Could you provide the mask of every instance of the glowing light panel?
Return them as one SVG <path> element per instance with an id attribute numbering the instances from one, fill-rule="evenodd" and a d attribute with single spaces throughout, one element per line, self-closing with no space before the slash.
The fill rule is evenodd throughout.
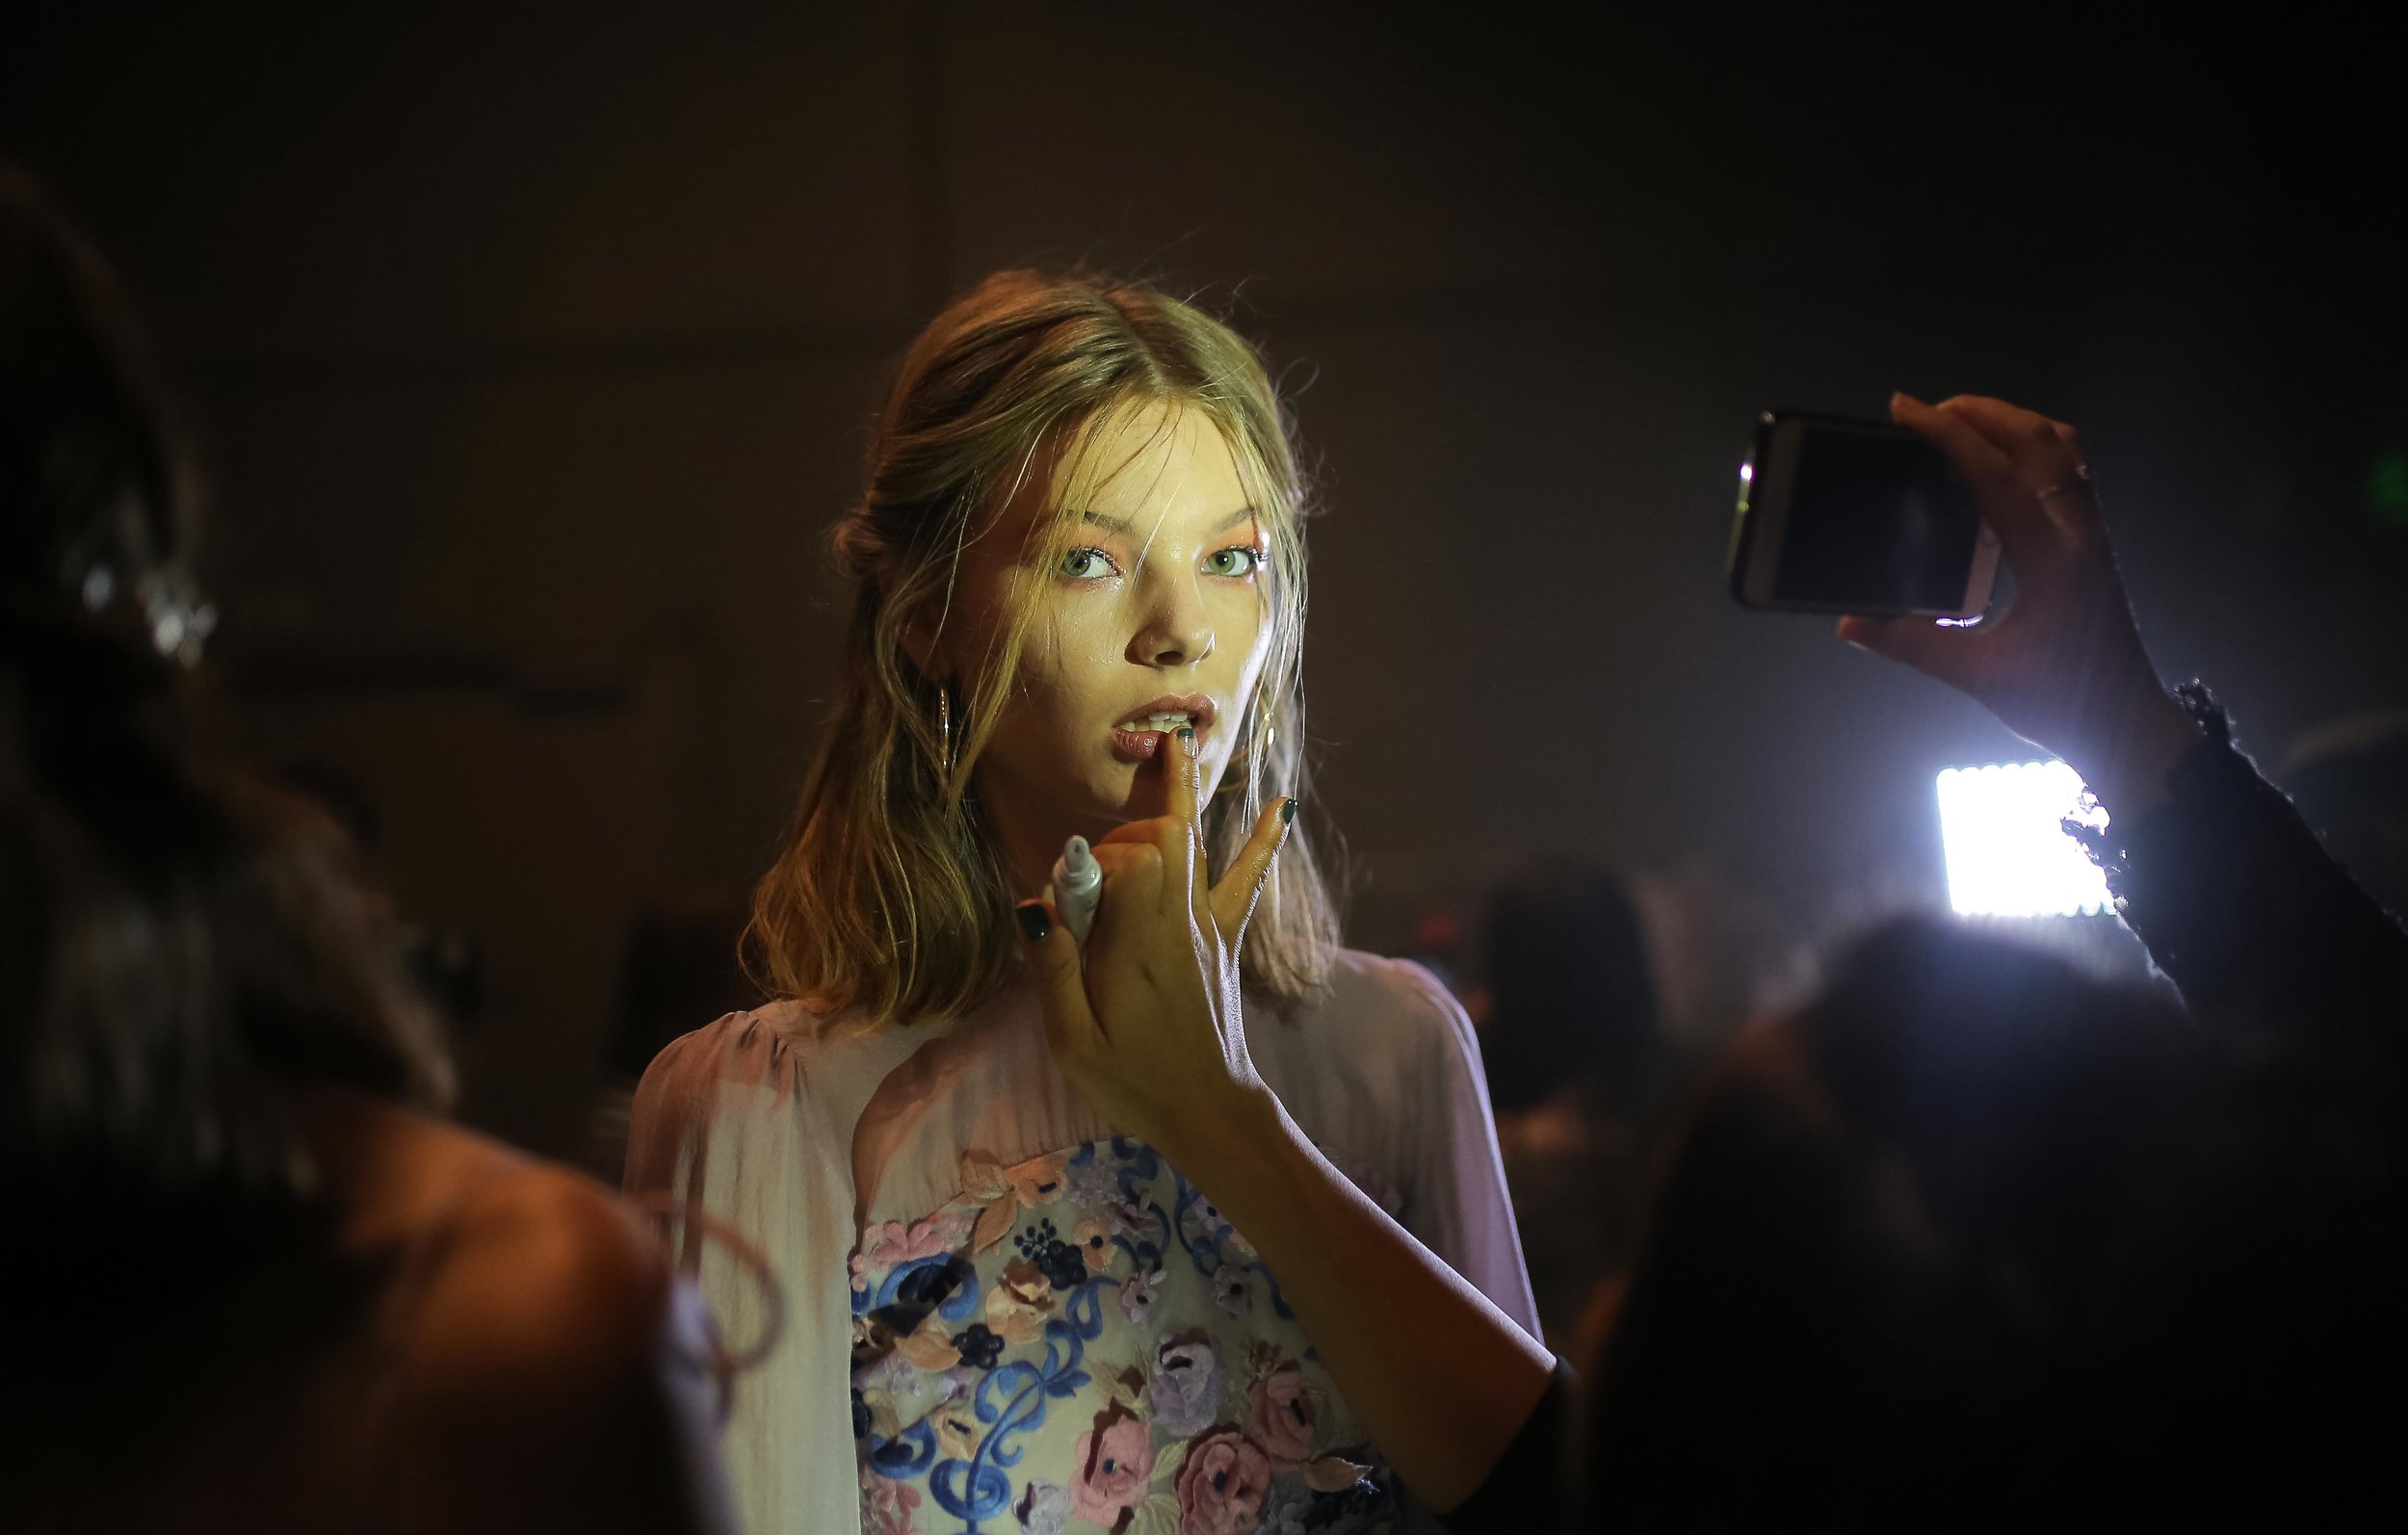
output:
<path id="1" fill-rule="evenodd" d="M 2104 825 L 2104 817 L 2080 810 L 2084 787 L 2077 774 L 2061 761 L 1944 769 L 1937 777 L 1937 790 L 1951 907 L 1960 914 L 2021 917 L 2086 915 L 2107 912 L 2110 901 L 2103 874 L 2060 823 L 2069 816 L 2085 824 Z"/>

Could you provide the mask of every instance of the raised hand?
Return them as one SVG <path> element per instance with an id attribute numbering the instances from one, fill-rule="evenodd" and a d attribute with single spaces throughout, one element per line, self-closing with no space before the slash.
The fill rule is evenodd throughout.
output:
<path id="1" fill-rule="evenodd" d="M 1245 926 L 1294 815 L 1293 798 L 1270 805 L 1223 879 L 1208 886 L 1192 734 L 1182 731 L 1165 743 L 1166 815 L 1120 828 L 1094 847 L 1105 870 L 1104 900 L 1084 955 L 1041 901 L 1019 907 L 1054 1055 L 1071 1083 L 1118 1129 L 1151 1143 L 1198 1186 L 1260 1253 L 1350 1409 L 1398 1472 L 1436 1510 L 1453 1508 L 1487 1477 L 1548 1387 L 1552 1356 L 1330 1165 L 1255 1072 L 1239 997 L 1239 952 Z"/>
<path id="2" fill-rule="evenodd" d="M 1842 638 L 1912 666 L 1983 703 L 2016 734 L 2060 756 L 2080 773 L 2113 816 L 2134 816 L 2163 799 L 2165 774 L 2200 736 L 2186 711 L 2165 693 L 2141 640 L 2107 537 L 2078 435 L 2072 428 L 1998 400 L 1961 395 L 1934 407 L 1900 394 L 1892 400 L 1893 418 L 1940 449 L 1974 490 L 2015 580 L 2015 592 L 2002 615 L 1968 629 L 1919 618 L 1845 617 L 1838 627 Z"/>
<path id="3" fill-rule="evenodd" d="M 1193 732 L 1182 729 L 1164 741 L 1167 802 L 1165 816 L 1121 826 L 1093 846 L 1105 877 L 1103 903 L 1084 954 L 1044 902 L 1025 902 L 1019 909 L 1055 1060 L 1077 1090 L 1119 1130 L 1145 1139 L 1176 1161 L 1208 1158 L 1233 1124 L 1263 1111 L 1268 1095 L 1247 1050 L 1240 990 L 1240 955 L 1243 935 L 1295 811 L 1293 798 L 1269 806 L 1246 845 L 1217 884 L 1209 884 Z"/>

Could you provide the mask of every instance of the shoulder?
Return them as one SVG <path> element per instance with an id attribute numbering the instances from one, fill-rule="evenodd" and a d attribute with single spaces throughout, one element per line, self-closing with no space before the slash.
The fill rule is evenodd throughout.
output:
<path id="1" fill-rule="evenodd" d="M 443 1235 L 440 1263 L 426 1277 L 409 1341 L 417 1377 L 436 1396 L 556 1398 L 566 1411 L 592 1389 L 641 1377 L 652 1365 L 663 1338 L 671 1277 L 664 1251 L 641 1218 L 600 1184 L 580 1173 L 539 1161 L 487 1167 Z"/>
<path id="2" fill-rule="evenodd" d="M 1334 956 L 1325 985 L 1308 997 L 1284 1008 L 1270 1007 L 1247 1030 L 1257 1059 L 1280 1095 L 1317 1135 L 1349 1142 L 1388 1135 L 1418 1106 L 1456 1094 L 1465 1080 L 1481 1079 L 1478 1046 L 1463 1008 L 1438 979 L 1418 964 L 1345 949 Z"/>
<path id="3" fill-rule="evenodd" d="M 733 1083 L 786 1088 L 797 1086 L 831 1047 L 831 1029 L 797 1002 L 777 1002 L 752 1010 L 731 1012 L 667 1044 L 646 1068 L 637 1088 L 635 1110 L 638 1119 L 687 1118 L 705 1108 L 721 1085 Z"/>
<path id="4" fill-rule="evenodd" d="M 685 1531 L 723 1527 L 716 1473 L 703 1446 L 702 1349 L 665 1252 L 645 1221 L 600 1184 L 567 1168 L 513 1158 L 487 1163 L 442 1227 L 437 1262 L 418 1279 L 401 1332 L 403 1449 L 412 1470 L 395 1528 L 457 1531 L 539 1529 Z"/>
<path id="5" fill-rule="evenodd" d="M 748 1010 L 732 1011 L 667 1043 L 647 1067 L 641 1080 L 645 1085 L 696 1072 L 720 1070 L 732 1060 L 750 1055 L 768 1056 L 809 1047 L 819 1034 L 813 1017 L 795 1002 L 778 1002 Z"/>
<path id="6" fill-rule="evenodd" d="M 1408 1054 L 1457 1054 L 1472 1046 L 1472 1028 L 1460 1003 L 1435 976 L 1416 962 L 1343 949 L 1334 956 L 1326 987 L 1294 1011 L 1298 1025 L 1324 1030 L 1357 1047 L 1374 1047 Z"/>
<path id="7" fill-rule="evenodd" d="M 851 1015 L 822 1016 L 796 1002 L 776 1002 L 752 1011 L 730 1013 L 667 1046 L 642 1074 L 631 1106 L 625 1177 L 628 1191 L 649 1195 L 679 1187 L 708 1164 L 713 1179 L 739 1177 L 746 1169 L 840 1166 L 862 1108 L 887 1072 L 923 1041 L 908 1030 L 869 1027 Z M 719 1159 L 713 1146 L 743 1147 L 745 1155 Z"/>

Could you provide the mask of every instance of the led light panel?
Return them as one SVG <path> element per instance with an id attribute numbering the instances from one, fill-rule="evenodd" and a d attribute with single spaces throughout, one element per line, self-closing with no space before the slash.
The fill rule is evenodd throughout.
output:
<path id="1" fill-rule="evenodd" d="M 1951 907 L 1959 914 L 2018 917 L 2071 916 L 2103 913 L 2110 907 L 2103 874 L 2060 823 L 2069 817 L 2090 825 L 2105 824 L 2099 814 L 2080 809 L 2085 786 L 2067 765 L 2054 761 L 1944 769 L 1937 777 L 1937 792 Z"/>

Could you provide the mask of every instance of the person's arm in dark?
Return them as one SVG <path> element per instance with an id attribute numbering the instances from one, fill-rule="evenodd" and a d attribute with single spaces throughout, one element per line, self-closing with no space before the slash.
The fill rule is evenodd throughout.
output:
<path id="1" fill-rule="evenodd" d="M 2408 1039 L 2408 933 L 2332 859 L 2288 799 L 2233 745 L 2224 713 L 2196 683 L 2177 690 L 2204 735 L 2166 773 L 2166 799 L 2119 837 L 2114 827 L 2090 839 L 2123 915 L 2198 1016 L 2207 1020 L 2250 1020 L 2345 1047 L 2343 1058 L 2362 1067 L 2380 1061 L 2396 1070 Z"/>

